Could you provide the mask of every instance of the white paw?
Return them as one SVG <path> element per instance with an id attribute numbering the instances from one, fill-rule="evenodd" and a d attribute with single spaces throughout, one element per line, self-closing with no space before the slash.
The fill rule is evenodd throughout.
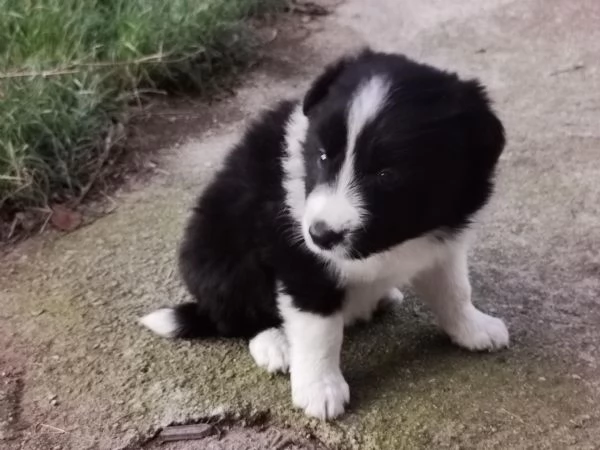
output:
<path id="1" fill-rule="evenodd" d="M 348 385 L 339 371 L 327 373 L 316 379 L 310 380 L 294 380 L 294 374 L 292 374 L 292 401 L 295 406 L 304 410 L 307 415 L 324 420 L 334 418 L 344 413 L 345 408 L 345 404 L 349 402 L 350 395 Z"/>
<path id="2" fill-rule="evenodd" d="M 250 340 L 249 345 L 249 349 L 252 356 L 257 365 L 271 373 L 278 372 L 287 372 L 289 365 L 289 346 L 286 338 L 282 330 L 275 328 L 270 328 L 260 333 Z"/>
<path id="3" fill-rule="evenodd" d="M 400 304 L 404 301 L 404 296 L 401 291 L 397 288 L 393 288 L 389 291 L 388 291 L 383 300 L 390 303 Z"/>
<path id="4" fill-rule="evenodd" d="M 457 326 L 450 336 L 455 343 L 469 350 L 497 350 L 509 346 L 509 334 L 507 328 L 502 320 L 483 313 L 477 309 L 473 308 L 461 322 Z"/>

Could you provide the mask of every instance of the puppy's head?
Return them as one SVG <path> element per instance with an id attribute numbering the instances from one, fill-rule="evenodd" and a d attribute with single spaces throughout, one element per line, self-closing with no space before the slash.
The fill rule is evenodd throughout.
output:
<path id="1" fill-rule="evenodd" d="M 402 56 L 378 53 L 366 50 L 356 56 L 343 59 L 326 69 L 316 80 L 304 98 L 303 109 L 309 120 L 309 129 L 305 144 L 306 200 L 302 223 L 304 240 L 312 251 L 336 259 L 363 258 L 434 230 L 454 232 L 467 225 L 471 216 L 485 204 L 491 192 L 494 168 L 504 145 L 504 128 L 491 110 L 485 91 L 477 81 L 462 81 L 455 75 L 413 62 Z"/>

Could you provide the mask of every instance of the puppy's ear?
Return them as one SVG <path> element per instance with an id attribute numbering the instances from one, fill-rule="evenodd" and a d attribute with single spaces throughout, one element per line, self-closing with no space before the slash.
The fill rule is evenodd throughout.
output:
<path id="1" fill-rule="evenodd" d="M 318 76 L 309 89 L 304 98 L 303 103 L 303 113 L 306 115 L 317 105 L 326 98 L 332 85 L 346 68 L 351 63 L 359 59 L 369 58 L 375 54 L 373 50 L 366 46 L 354 54 L 343 57 L 326 67 L 324 71 Z"/>
<path id="2" fill-rule="evenodd" d="M 331 86 L 350 63 L 357 58 L 357 55 L 353 56 L 346 56 L 327 66 L 323 72 L 318 76 L 309 89 L 304 98 L 303 103 L 303 113 L 306 115 L 318 104 L 327 97 Z M 359 54 L 365 54 L 371 50 L 365 49 Z"/>
<path id="3" fill-rule="evenodd" d="M 304 115 L 308 115 L 309 112 L 328 95 L 330 87 L 349 63 L 349 58 L 345 57 L 326 67 L 324 71 L 320 74 L 312 84 L 305 96 L 303 102 L 303 111 Z"/>
<path id="4" fill-rule="evenodd" d="M 481 148 L 483 153 L 482 158 L 490 165 L 495 165 L 499 158 L 505 146 L 506 140 L 504 128 L 498 117 L 490 110 L 481 119 L 481 126 L 479 129 L 479 139 L 481 144 Z"/>
<path id="5" fill-rule="evenodd" d="M 492 109 L 491 103 L 484 87 L 477 80 L 472 80 L 467 83 L 468 98 L 471 102 L 476 101 L 478 106 L 472 109 L 470 115 L 471 119 L 470 123 L 471 127 L 471 146 L 477 160 L 486 167 L 493 167 L 499 158 L 505 146 L 506 141 L 504 128 L 501 122 Z"/>

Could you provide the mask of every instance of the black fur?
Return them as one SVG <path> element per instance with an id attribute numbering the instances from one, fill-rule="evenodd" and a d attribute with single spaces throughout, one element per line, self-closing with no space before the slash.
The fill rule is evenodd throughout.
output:
<path id="1" fill-rule="evenodd" d="M 385 75 L 393 87 L 386 109 L 378 119 L 363 129 L 357 141 L 356 166 L 369 213 L 369 222 L 353 239 L 355 257 L 363 257 L 427 233 L 448 238 L 469 224 L 470 219 L 487 201 L 491 192 L 494 168 L 504 145 L 504 132 L 501 124 L 492 111 L 483 88 L 477 81 L 462 81 L 455 75 L 413 62 L 402 56 L 367 51 L 353 57 L 343 59 L 326 69 L 309 90 L 301 107 L 311 122 L 304 146 L 307 195 L 317 183 L 334 177 L 343 161 L 347 134 L 345 116 L 350 99 L 360 83 L 374 75 Z M 296 103 L 284 102 L 257 118 L 231 152 L 214 180 L 201 196 L 188 224 L 180 253 L 180 268 L 183 279 L 197 303 L 181 305 L 176 309 L 181 338 L 214 335 L 251 337 L 262 330 L 281 323 L 276 304 L 278 286 L 291 295 L 297 308 L 328 315 L 341 307 L 344 292 L 338 280 L 298 237 L 298 227 L 285 206 L 282 160 L 285 154 L 284 137 L 286 124 Z M 318 157 L 323 148 L 328 155 L 325 164 Z"/>

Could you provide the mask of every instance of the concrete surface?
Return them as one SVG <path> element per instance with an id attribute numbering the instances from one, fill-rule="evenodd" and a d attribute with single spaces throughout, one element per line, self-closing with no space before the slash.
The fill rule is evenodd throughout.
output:
<path id="1" fill-rule="evenodd" d="M 203 109 L 216 122 L 208 128 L 199 125 L 190 143 L 165 154 L 164 173 L 142 189 L 119 197 L 116 212 L 69 235 L 50 234 L 25 242 L 0 260 L 1 308 L 0 447 L 10 449 L 94 449 L 139 448 L 161 425 L 207 419 L 275 427 L 333 448 L 599 448 L 600 444 L 600 3 L 594 0 L 455 0 L 383 0 L 377 1 L 345 0 L 329 16 L 303 24 L 300 32 L 287 23 L 263 65 L 248 75 L 236 97 Z M 159 305 L 180 302 L 186 297 L 174 270 L 175 250 L 190 201 L 210 176 L 226 148 L 258 106 L 301 89 L 323 64 L 344 50 L 365 44 L 396 51 L 482 79 L 489 87 L 508 131 L 508 148 L 502 159 L 497 194 L 487 216 L 471 261 L 475 296 L 482 308 L 505 318 L 512 333 L 512 348 L 498 354 L 469 354 L 450 345 L 413 298 L 375 323 L 350 334 L 344 345 L 343 369 L 352 390 L 352 405 L 344 419 L 327 424 L 307 419 L 291 408 L 288 380 L 282 376 L 269 377 L 254 366 L 243 342 L 218 340 L 196 343 L 163 341 L 137 326 L 135 318 Z M 201 448 L 198 443 L 186 443 L 176 448 Z"/>

